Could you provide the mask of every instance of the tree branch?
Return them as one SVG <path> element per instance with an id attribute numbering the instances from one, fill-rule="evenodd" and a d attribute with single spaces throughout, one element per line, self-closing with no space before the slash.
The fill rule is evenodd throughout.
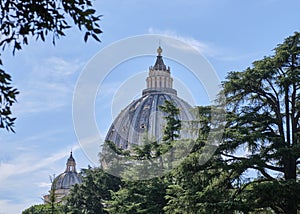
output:
<path id="1" fill-rule="evenodd" d="M 255 169 L 262 173 L 263 177 L 264 176 L 269 180 L 275 180 L 275 178 L 274 178 L 266 172 L 264 168 L 253 166 L 254 167 L 249 167 Z"/>

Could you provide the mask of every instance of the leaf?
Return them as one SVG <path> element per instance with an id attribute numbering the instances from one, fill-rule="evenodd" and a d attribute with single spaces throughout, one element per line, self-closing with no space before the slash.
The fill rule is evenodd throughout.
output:
<path id="1" fill-rule="evenodd" d="M 89 35 L 90 37 L 90 32 L 86 32 L 84 38 L 84 42 L 87 42 Z"/>
<path id="2" fill-rule="evenodd" d="M 101 42 L 99 38 L 98 38 L 96 34 L 92 34 L 92 36 L 96 41 Z"/>
<path id="3" fill-rule="evenodd" d="M 102 33 L 102 30 L 98 29 L 94 29 L 94 31 L 93 29 L 94 33 L 98 34 Z"/>
<path id="4" fill-rule="evenodd" d="M 23 39 L 23 43 L 26 45 L 28 45 L 28 41 L 27 37 L 24 37 Z"/>
<path id="5" fill-rule="evenodd" d="M 84 14 L 82 15 L 87 16 L 93 14 L 96 12 L 94 9 L 88 9 L 82 13 Z"/>

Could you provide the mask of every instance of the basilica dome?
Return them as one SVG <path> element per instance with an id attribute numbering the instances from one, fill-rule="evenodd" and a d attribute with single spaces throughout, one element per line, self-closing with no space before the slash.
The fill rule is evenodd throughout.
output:
<path id="1" fill-rule="evenodd" d="M 53 183 L 54 187 L 55 190 L 64 189 L 70 189 L 72 185 L 78 184 L 82 182 L 80 175 L 76 172 L 76 164 L 75 160 L 72 155 L 72 151 L 67 161 L 66 168 L 65 172 L 62 173 L 56 177 Z"/>
<path id="2" fill-rule="evenodd" d="M 180 133 L 181 138 L 188 138 L 191 134 L 186 130 L 189 125 L 189 121 L 193 121 L 195 118 L 192 113 L 192 106 L 182 99 L 177 96 L 177 91 L 173 87 L 173 79 L 171 76 L 170 67 L 166 66 L 161 55 L 162 51 L 160 46 L 157 51 L 158 53 L 154 66 L 149 66 L 149 74 L 146 79 L 147 87 L 144 89 L 140 98 L 133 101 L 126 107 L 125 107 L 115 119 L 108 132 L 106 137 L 106 141 L 112 141 L 117 147 L 125 149 L 130 148 L 130 144 L 142 145 L 146 134 L 148 138 L 160 142 L 162 138 L 164 128 L 166 124 L 164 117 L 165 113 L 161 111 L 159 106 L 163 106 L 166 100 L 171 101 L 180 110 L 180 114 L 178 116 L 182 123 L 182 129 Z"/>
<path id="3" fill-rule="evenodd" d="M 54 190 L 55 198 L 55 202 L 58 203 L 64 203 L 64 198 L 69 194 L 70 190 L 73 185 L 82 183 L 82 179 L 80 175 L 76 172 L 76 163 L 71 152 L 66 164 L 66 170 L 62 173 L 57 176 L 52 183 L 51 190 Z M 44 195 L 44 203 L 52 203 L 51 198 L 49 193 L 48 195 Z"/>

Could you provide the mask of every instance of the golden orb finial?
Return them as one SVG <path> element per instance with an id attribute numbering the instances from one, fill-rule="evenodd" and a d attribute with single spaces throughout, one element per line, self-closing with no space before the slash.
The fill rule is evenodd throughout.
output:
<path id="1" fill-rule="evenodd" d="M 163 49 L 159 46 L 157 50 L 158 55 L 161 56 L 162 50 Z"/>

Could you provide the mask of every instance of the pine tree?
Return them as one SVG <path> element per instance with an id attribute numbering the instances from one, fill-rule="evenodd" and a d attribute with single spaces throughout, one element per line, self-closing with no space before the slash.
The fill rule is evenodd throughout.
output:
<path id="1" fill-rule="evenodd" d="M 164 106 L 159 106 L 159 108 L 167 115 L 164 117 L 166 120 L 166 127 L 164 127 L 164 133 L 162 141 L 163 145 L 165 145 L 165 149 L 161 152 L 164 153 L 167 151 L 171 152 L 168 158 L 168 169 L 172 169 L 172 163 L 174 160 L 174 151 L 173 147 L 176 139 L 177 140 L 180 136 L 181 124 L 179 117 L 180 112 L 179 108 L 176 107 L 172 101 L 170 101 L 166 100 Z"/>
<path id="2" fill-rule="evenodd" d="M 227 80 L 223 83 L 224 93 L 227 99 L 228 119 L 228 126 L 226 130 L 225 141 L 226 150 L 221 154 L 231 161 L 232 169 L 238 168 L 241 178 L 243 173 L 250 169 L 254 170 L 258 173 L 258 177 L 252 181 L 246 183 L 241 187 L 249 192 L 246 197 L 256 197 L 256 206 L 271 207 L 276 213 L 283 213 L 296 214 L 300 202 L 300 198 L 297 192 L 300 187 L 297 178 L 300 153 L 300 120 L 300 33 L 296 32 L 293 36 L 286 38 L 284 42 L 276 47 L 274 55 L 254 62 L 253 67 L 248 68 L 241 72 L 233 72 L 229 73 Z M 244 155 L 237 155 L 238 148 L 248 148 Z M 260 190 L 262 194 L 256 195 Z"/>
<path id="3" fill-rule="evenodd" d="M 118 191 L 120 184 L 120 179 L 104 172 L 102 169 L 94 168 L 90 168 L 88 169 L 84 169 L 82 173 L 83 178 L 83 182 L 80 184 L 76 184 L 71 190 L 70 194 L 67 198 L 66 209 L 71 213 L 90 213 L 99 214 L 108 213 L 104 209 L 106 205 L 105 200 L 111 199 L 111 191 Z"/>

